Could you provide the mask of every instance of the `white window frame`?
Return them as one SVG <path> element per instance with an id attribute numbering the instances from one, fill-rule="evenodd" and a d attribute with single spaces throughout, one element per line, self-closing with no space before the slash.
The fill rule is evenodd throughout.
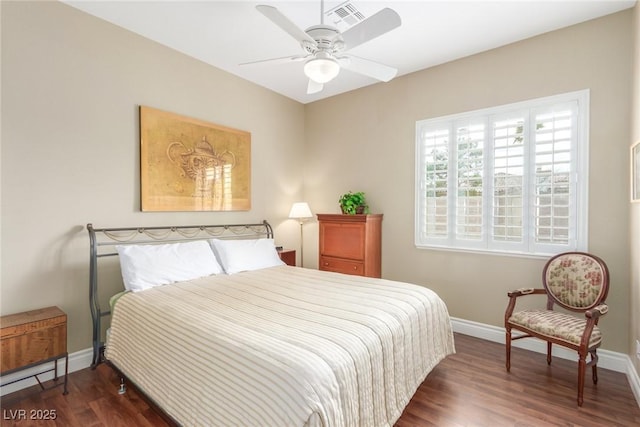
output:
<path id="1" fill-rule="evenodd" d="M 415 192 L 415 214 L 414 233 L 416 248 L 495 253 L 520 256 L 547 256 L 567 251 L 586 251 L 588 246 L 589 118 L 589 89 L 457 114 L 416 121 Z M 573 110 L 571 155 L 569 182 L 570 191 L 569 226 L 568 242 L 564 244 L 536 242 L 535 235 L 536 228 L 532 222 L 535 198 L 534 183 L 536 158 L 535 153 L 536 146 L 534 138 L 537 130 L 530 123 L 536 112 L 564 104 L 571 105 Z M 525 114 L 524 136 L 525 170 L 529 168 L 522 178 L 523 198 L 522 241 L 514 243 L 493 240 L 494 151 L 491 125 L 500 118 L 515 114 Z M 485 138 L 483 147 L 482 230 L 480 239 L 471 241 L 456 238 L 457 156 L 456 150 L 458 142 L 452 137 L 455 123 L 466 121 L 485 121 Z M 426 151 L 421 137 L 427 130 L 449 128 L 447 184 L 447 236 L 436 237 L 424 234 L 426 219 L 426 182 L 424 178 L 427 164 L 425 160 Z"/>

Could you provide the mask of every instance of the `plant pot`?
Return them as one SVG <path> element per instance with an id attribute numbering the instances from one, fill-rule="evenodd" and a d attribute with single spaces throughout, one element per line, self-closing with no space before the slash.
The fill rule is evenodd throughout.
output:
<path id="1" fill-rule="evenodd" d="M 366 210 L 366 206 L 362 205 L 356 208 L 356 210 L 355 214 L 364 214 L 365 210 Z M 349 215 L 352 213 L 345 212 L 344 208 L 342 206 L 341 209 L 342 214 Z"/>

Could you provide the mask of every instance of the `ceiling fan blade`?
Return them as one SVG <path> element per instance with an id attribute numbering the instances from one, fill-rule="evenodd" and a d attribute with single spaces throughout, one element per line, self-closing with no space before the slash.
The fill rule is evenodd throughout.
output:
<path id="1" fill-rule="evenodd" d="M 307 94 L 314 94 L 319 92 L 323 90 L 323 84 L 315 82 L 314 80 L 310 79 L 309 79 L 307 91 Z"/>
<path id="2" fill-rule="evenodd" d="M 401 18 L 393 9 L 385 8 L 346 31 L 342 35 L 345 45 L 345 49 L 351 49 L 359 45 L 369 41 L 401 25 Z"/>
<path id="3" fill-rule="evenodd" d="M 311 43 L 316 44 L 315 40 L 312 38 L 284 15 L 276 8 L 268 5 L 257 5 L 256 9 L 278 26 L 298 41 L 301 42 L 305 40 Z"/>
<path id="4" fill-rule="evenodd" d="M 308 58 L 312 55 L 296 55 L 294 56 L 290 56 L 274 58 L 254 61 L 242 63 L 238 64 L 241 66 L 258 64 L 267 63 L 271 63 L 275 64 L 282 63 L 298 62 Z"/>
<path id="5" fill-rule="evenodd" d="M 355 56 L 350 54 L 339 58 L 340 65 L 345 69 L 385 82 L 387 82 L 394 78 L 397 74 L 397 69 L 380 63 Z"/>

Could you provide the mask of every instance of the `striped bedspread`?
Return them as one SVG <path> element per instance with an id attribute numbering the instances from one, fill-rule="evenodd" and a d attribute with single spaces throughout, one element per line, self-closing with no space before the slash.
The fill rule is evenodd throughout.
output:
<path id="1" fill-rule="evenodd" d="M 389 426 L 397 420 L 420 384 L 439 361 L 455 351 L 450 321 L 445 304 L 433 291 L 416 285 L 287 266 L 280 266 L 233 275 L 219 275 L 155 288 L 122 296 L 115 304 L 105 356 L 177 422 L 185 426 Z"/>

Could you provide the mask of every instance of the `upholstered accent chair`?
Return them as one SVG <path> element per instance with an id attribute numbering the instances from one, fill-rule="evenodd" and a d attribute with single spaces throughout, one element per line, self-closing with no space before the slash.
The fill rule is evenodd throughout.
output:
<path id="1" fill-rule="evenodd" d="M 592 366 L 593 383 L 597 384 L 597 348 L 601 345 L 602 335 L 598 325 L 599 318 L 607 313 L 608 307 L 605 303 L 609 287 L 609 275 L 607 266 L 603 260 L 594 255 L 581 252 L 569 252 L 553 256 L 545 265 L 542 276 L 543 289 L 524 288 L 508 292 L 509 301 L 505 314 L 506 344 L 506 370 L 510 371 L 511 344 L 512 340 L 530 337 L 538 338 L 547 341 L 547 364 L 551 363 L 552 345 L 556 344 L 578 351 L 578 389 L 577 402 L 580 407 L 583 403 L 584 380 L 587 366 Z M 529 295 L 546 295 L 547 301 L 546 310 L 530 309 L 514 312 L 517 300 Z M 553 311 L 555 304 L 569 312 Z M 570 312 L 581 313 L 584 318 L 580 318 Z M 512 330 L 520 332 L 512 337 Z M 587 363 L 587 355 L 591 356 Z"/>

